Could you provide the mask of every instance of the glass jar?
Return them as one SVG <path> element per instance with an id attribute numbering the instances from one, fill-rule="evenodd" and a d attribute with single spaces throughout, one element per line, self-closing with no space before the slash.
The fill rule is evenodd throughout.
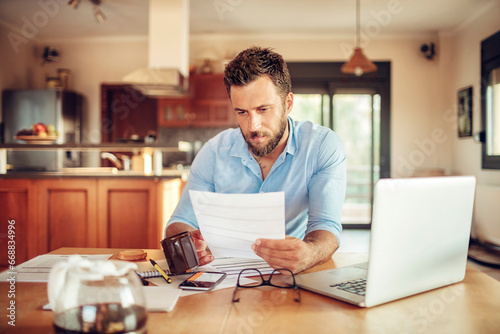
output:
<path id="1" fill-rule="evenodd" d="M 141 334 L 146 332 L 147 315 L 145 301 L 140 280 L 135 271 L 138 267 L 130 262 L 114 261 L 90 261 L 79 257 L 72 257 L 66 262 L 58 263 L 51 272 L 48 287 L 49 301 L 54 314 L 54 327 L 56 333 L 134 333 Z"/>

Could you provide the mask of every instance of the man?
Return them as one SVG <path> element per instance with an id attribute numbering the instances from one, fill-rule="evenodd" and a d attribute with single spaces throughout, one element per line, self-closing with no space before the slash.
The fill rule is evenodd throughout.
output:
<path id="1" fill-rule="evenodd" d="M 253 251 L 276 269 L 285 268 L 297 273 L 329 260 L 338 247 L 341 229 L 340 221 L 346 186 L 345 163 L 345 152 L 340 138 L 330 129 L 308 122 L 295 122 L 287 116 L 292 110 L 294 97 L 291 91 L 291 80 L 286 64 L 280 55 L 268 49 L 254 47 L 243 51 L 226 66 L 224 80 L 240 129 L 229 129 L 222 132 L 206 143 L 193 161 L 189 178 L 178 205 L 168 224 L 165 235 L 170 236 L 187 230 L 191 231 L 202 266 L 214 260 L 206 250 L 206 245 L 199 230 L 189 196 L 188 189 L 224 193 L 250 193 L 283 191 L 285 195 L 286 238 L 282 240 L 257 239 L 252 246 Z"/>

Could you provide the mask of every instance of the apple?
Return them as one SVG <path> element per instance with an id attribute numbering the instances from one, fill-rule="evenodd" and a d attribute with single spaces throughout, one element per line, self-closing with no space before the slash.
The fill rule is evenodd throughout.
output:
<path id="1" fill-rule="evenodd" d="M 47 132 L 48 136 L 56 136 L 58 135 L 54 125 L 53 124 L 49 124 L 45 127 L 47 127 Z"/>
<path id="2" fill-rule="evenodd" d="M 36 123 L 32 125 L 32 130 L 38 133 L 39 134 L 45 132 L 45 133 L 47 132 L 47 128 L 44 123 Z"/>

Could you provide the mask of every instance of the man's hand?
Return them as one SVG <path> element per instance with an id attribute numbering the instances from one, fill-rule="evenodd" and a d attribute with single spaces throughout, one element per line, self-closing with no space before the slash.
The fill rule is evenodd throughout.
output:
<path id="1" fill-rule="evenodd" d="M 196 249 L 199 260 L 199 265 L 202 266 L 207 264 L 213 261 L 214 257 L 206 250 L 207 246 L 204 240 L 200 230 L 196 230 L 192 227 L 186 224 L 182 223 L 173 223 L 167 227 L 166 232 L 167 237 L 175 235 L 186 231 L 190 231 L 192 239 Z"/>
<path id="2" fill-rule="evenodd" d="M 200 266 L 206 265 L 214 260 L 214 256 L 210 255 L 206 250 L 207 246 L 205 241 L 204 240 L 200 230 L 198 229 L 199 230 L 195 230 L 191 231 L 191 237 L 194 243 L 196 249 L 200 264 Z"/>
<path id="3" fill-rule="evenodd" d="M 311 232 L 302 240 L 288 236 L 283 240 L 267 239 L 257 239 L 252 246 L 255 254 L 263 258 L 269 265 L 275 269 L 288 269 L 294 273 L 298 273 L 329 260 L 338 247 L 338 242 L 334 235 L 327 231 L 319 230 Z"/>

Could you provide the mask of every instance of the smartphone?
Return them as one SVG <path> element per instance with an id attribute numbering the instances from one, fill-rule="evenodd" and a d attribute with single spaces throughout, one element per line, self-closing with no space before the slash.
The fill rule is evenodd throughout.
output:
<path id="1" fill-rule="evenodd" d="M 194 290 L 200 290 L 207 291 L 211 290 L 218 284 L 226 277 L 226 273 L 220 272 L 199 272 L 195 273 L 180 284 L 179 286 L 181 289 Z"/>

